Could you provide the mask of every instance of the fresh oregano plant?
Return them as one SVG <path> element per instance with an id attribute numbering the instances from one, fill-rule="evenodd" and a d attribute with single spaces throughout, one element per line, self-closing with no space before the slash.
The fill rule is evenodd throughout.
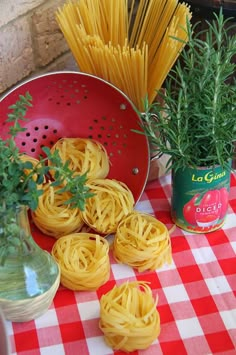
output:
<path id="1" fill-rule="evenodd" d="M 52 153 L 48 147 L 42 148 L 46 157 L 39 157 L 39 162 L 34 166 L 31 161 L 24 161 L 20 158 L 21 154 L 15 142 L 16 135 L 26 129 L 22 127 L 21 122 L 26 120 L 25 116 L 28 108 L 32 105 L 32 97 L 28 92 L 24 95 L 20 95 L 17 102 L 9 107 L 10 112 L 6 121 L 10 125 L 9 130 L 9 134 L 7 139 L 0 138 L 0 214 L 2 217 L 0 223 L 0 260 L 4 260 L 8 254 L 16 254 L 19 249 L 25 247 L 21 242 L 21 232 L 16 224 L 15 217 L 15 209 L 23 205 L 28 207 L 32 210 L 36 209 L 38 205 L 38 198 L 42 195 L 43 191 L 41 187 L 45 177 L 50 177 L 50 170 L 55 170 L 54 179 L 51 185 L 62 186 L 58 193 L 65 191 L 69 191 L 72 197 L 64 203 L 70 205 L 71 209 L 75 207 L 83 210 L 85 205 L 86 199 L 92 196 L 86 183 L 87 178 L 87 174 L 79 175 L 75 176 L 69 168 L 69 162 L 62 163 L 58 151 Z M 51 166 L 47 164 L 48 160 L 51 160 Z"/>

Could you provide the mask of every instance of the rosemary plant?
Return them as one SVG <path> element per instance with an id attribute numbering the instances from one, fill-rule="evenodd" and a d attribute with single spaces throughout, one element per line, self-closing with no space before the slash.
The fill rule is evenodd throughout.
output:
<path id="1" fill-rule="evenodd" d="M 4 140 L 0 137 L 0 215 L 2 216 L 0 226 L 0 259 L 4 259 L 9 254 L 16 254 L 18 249 L 24 247 L 20 240 L 21 234 L 16 225 L 15 217 L 15 209 L 23 205 L 28 207 L 32 210 L 37 209 L 39 196 L 44 192 L 40 187 L 44 180 L 45 176 L 49 176 L 49 171 L 54 169 L 55 173 L 55 179 L 52 183 L 52 185 L 63 187 L 56 192 L 69 191 L 72 197 L 64 203 L 69 204 L 71 208 L 77 207 L 83 210 L 87 198 L 92 196 L 86 184 L 87 179 L 86 174 L 74 176 L 73 172 L 68 168 L 68 162 L 63 163 L 57 151 L 53 155 L 48 147 L 44 147 L 45 158 L 39 158 L 39 163 L 34 166 L 31 161 L 25 161 L 21 160 L 19 150 L 15 142 L 15 136 L 26 129 L 21 126 L 20 121 L 24 121 L 28 107 L 32 106 L 32 98 L 28 92 L 24 95 L 20 95 L 19 100 L 13 105 L 8 108 L 11 110 L 6 121 L 10 123 L 9 134 L 9 138 Z M 52 167 L 47 165 L 48 158 L 52 163 Z"/>
<path id="2" fill-rule="evenodd" d="M 165 92 L 157 92 L 165 105 L 156 102 L 151 105 L 145 99 L 145 111 L 142 117 L 144 133 L 148 137 L 153 148 L 157 152 L 169 154 L 170 158 L 166 168 L 176 170 L 180 168 L 203 166 L 210 167 L 219 165 L 227 169 L 229 160 L 234 157 L 234 142 L 236 138 L 236 85 L 229 82 L 235 74 L 236 65 L 232 58 L 236 55 L 236 35 L 229 35 L 232 28 L 236 29 L 236 23 L 230 22 L 231 18 L 225 19 L 221 10 L 218 14 L 214 14 L 214 19 L 210 22 L 206 21 L 207 26 L 205 30 L 198 30 L 200 23 L 195 24 L 192 28 L 189 22 L 186 31 L 188 42 L 181 53 L 177 62 L 167 77 L 165 84 Z"/>

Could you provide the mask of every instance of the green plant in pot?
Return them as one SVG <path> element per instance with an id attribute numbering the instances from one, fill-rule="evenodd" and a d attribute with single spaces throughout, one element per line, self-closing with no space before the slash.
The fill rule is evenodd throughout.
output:
<path id="1" fill-rule="evenodd" d="M 224 222 L 227 211 L 228 196 L 230 185 L 231 162 L 235 155 L 234 150 L 234 144 L 236 137 L 236 86 L 232 82 L 232 78 L 235 74 L 236 66 L 233 59 L 236 54 L 236 35 L 230 35 L 230 31 L 236 24 L 229 25 L 230 18 L 225 19 L 221 10 L 211 22 L 206 21 L 207 27 L 202 31 L 198 31 L 199 22 L 192 27 L 189 22 L 187 28 L 188 42 L 168 76 L 165 83 L 165 93 L 157 92 L 164 101 L 164 106 L 157 102 L 150 106 L 146 99 L 145 112 L 142 116 L 142 126 L 152 145 L 156 151 L 168 155 L 167 170 L 172 171 L 172 196 L 171 211 L 174 222 L 182 228 L 192 232 L 205 233 L 220 228 Z"/>
<path id="2" fill-rule="evenodd" d="M 92 195 L 86 185 L 86 175 L 76 176 L 69 170 L 68 165 L 61 162 L 58 152 L 51 154 L 48 147 L 43 148 L 45 155 L 34 164 L 30 159 L 22 159 L 22 155 L 15 143 L 15 138 L 19 132 L 24 130 L 20 123 L 25 117 L 28 107 L 32 105 L 32 98 L 29 93 L 20 96 L 18 101 L 9 108 L 10 112 L 6 121 L 9 126 L 9 135 L 5 140 L 0 137 L 0 265 L 0 305 L 6 318 L 13 321 L 26 321 L 34 319 L 45 312 L 50 305 L 60 283 L 60 269 L 49 253 L 41 249 L 35 242 L 31 235 L 27 211 L 36 209 L 38 205 L 38 200 L 43 191 L 40 187 L 51 169 L 55 169 L 55 180 L 53 184 L 59 186 L 63 184 L 63 190 L 70 191 L 71 199 L 65 202 L 74 207 L 84 208 L 85 200 Z M 50 167 L 46 164 L 49 158 L 52 163 Z"/>

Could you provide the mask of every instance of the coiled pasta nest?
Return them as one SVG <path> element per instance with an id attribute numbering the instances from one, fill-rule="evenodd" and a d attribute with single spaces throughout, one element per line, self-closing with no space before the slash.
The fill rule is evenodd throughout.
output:
<path id="1" fill-rule="evenodd" d="M 116 286 L 110 291 L 102 296 L 100 302 L 100 320 L 99 324 L 100 328 L 104 334 L 105 341 L 111 348 L 128 352 L 148 348 L 152 343 L 160 334 L 160 320 L 159 313 L 156 308 L 157 302 L 153 298 L 151 290 L 147 283 L 134 281 L 121 284 L 120 286 Z"/>
<path id="2" fill-rule="evenodd" d="M 32 219 L 33 221 L 38 228 L 40 230 L 45 234 L 57 238 L 78 231 L 80 231 L 84 223 L 83 221 L 81 212 L 79 208 L 70 208 L 70 205 L 65 204 L 64 202 L 70 199 L 72 195 L 68 192 L 58 193 L 56 192 L 62 187 L 56 186 L 52 186 L 49 182 L 43 186 L 43 194 L 39 198 L 38 206 L 35 211 L 31 211 Z"/>
<path id="3" fill-rule="evenodd" d="M 113 179 L 96 179 L 88 182 L 87 185 L 94 196 L 88 198 L 85 205 L 85 210 L 81 212 L 85 223 L 98 233 L 105 234 L 109 234 L 115 232 L 120 221 L 129 213 L 133 210 L 134 203 L 134 199 L 132 193 L 129 189 L 126 184 Z"/>
<path id="4" fill-rule="evenodd" d="M 37 166 L 37 165 L 40 166 L 40 161 L 37 159 L 26 154 L 20 154 L 19 158 L 20 158 L 21 161 L 25 163 L 27 162 L 31 163 L 33 168 Z M 30 167 L 28 170 L 28 168 L 24 170 L 24 171 L 26 175 L 30 173 L 31 171 Z M 38 178 L 38 175 L 35 173 L 33 176 L 33 180 L 35 180 L 35 182 Z M 43 179 L 42 184 L 46 182 L 46 178 L 44 176 Z M 41 188 L 43 186 L 38 184 L 37 183 L 37 188 Z"/>
<path id="5" fill-rule="evenodd" d="M 137 211 L 134 211 L 122 219 L 118 226 L 114 239 L 113 246 L 113 254 L 116 261 L 124 263 L 136 269 L 140 272 L 148 270 L 154 270 L 159 268 L 166 263 L 171 263 L 172 257 L 170 238 L 168 230 L 164 224 L 149 214 L 141 213 Z"/>
<path id="6" fill-rule="evenodd" d="M 109 244 L 107 240 L 97 234 L 85 233 L 76 233 L 62 237 L 57 240 L 54 245 L 52 251 L 53 256 L 60 266 L 61 272 L 61 281 L 62 285 L 72 290 L 96 290 L 109 279 L 110 274 L 109 249 Z"/>
<path id="7" fill-rule="evenodd" d="M 70 170 L 74 172 L 74 174 L 78 174 L 82 175 L 87 173 L 87 179 L 104 178 L 108 176 L 109 170 L 109 159 L 106 151 L 103 145 L 95 140 L 91 139 L 81 138 L 62 138 L 56 142 L 51 149 L 51 153 L 57 150 L 62 161 L 63 162 L 69 161 L 69 166 Z M 54 176 L 54 171 L 52 170 L 50 175 Z M 49 160 L 49 166 L 51 163 Z"/>

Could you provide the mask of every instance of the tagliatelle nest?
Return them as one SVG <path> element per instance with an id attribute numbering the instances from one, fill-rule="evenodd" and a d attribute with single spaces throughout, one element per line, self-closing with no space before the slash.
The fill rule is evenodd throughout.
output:
<path id="1" fill-rule="evenodd" d="M 60 157 L 63 162 L 69 161 L 69 168 L 76 174 L 82 175 L 87 173 L 87 179 L 104 178 L 108 175 L 109 171 L 109 159 L 106 151 L 103 145 L 95 140 L 91 139 L 81 138 L 62 138 L 57 141 L 51 149 L 51 152 L 58 150 Z M 52 170 L 50 175 L 54 176 L 54 171 Z M 49 160 L 49 166 L 51 163 Z"/>
<path id="2" fill-rule="evenodd" d="M 96 179 L 88 182 L 87 185 L 94 196 L 86 200 L 85 209 L 82 213 L 82 215 L 84 222 L 97 232 L 103 234 L 109 234 L 115 232 L 120 221 L 129 213 L 133 210 L 134 204 L 134 199 L 132 193 L 126 184 L 116 180 L 110 179 Z"/>
<path id="3" fill-rule="evenodd" d="M 154 217 L 148 214 L 137 212 L 139 211 L 134 211 L 122 219 L 118 226 L 114 239 L 113 246 L 113 254 L 116 261 L 127 264 L 136 269 L 140 272 L 148 270 L 154 270 L 159 268 L 166 263 L 171 263 L 172 259 L 171 245 L 170 240 L 169 232 L 165 225 Z"/>
<path id="4" fill-rule="evenodd" d="M 39 164 L 39 160 L 26 154 L 20 154 L 20 156 L 19 157 L 22 162 L 30 162 L 32 165 L 34 167 Z M 25 174 L 29 174 L 31 170 L 32 169 L 25 169 Z M 38 177 L 37 178 L 37 174 L 34 174 L 33 177 L 34 180 L 36 181 Z M 44 182 L 45 184 L 46 179 L 44 176 L 43 184 Z M 38 188 L 41 188 L 42 185 L 37 185 Z"/>
<path id="5" fill-rule="evenodd" d="M 53 256 L 60 266 L 61 274 L 61 281 L 62 285 L 72 290 L 96 290 L 109 279 L 110 273 L 109 248 L 109 244 L 107 240 L 97 234 L 85 233 L 76 233 L 62 237 L 57 240 L 54 245 L 52 251 Z"/>
<path id="6" fill-rule="evenodd" d="M 80 230 L 84 224 L 81 212 L 79 208 L 70 208 L 70 205 L 63 204 L 65 201 L 71 198 L 71 194 L 69 192 L 57 193 L 57 191 L 62 187 L 53 186 L 49 183 L 43 186 L 43 194 L 39 197 L 39 201 L 38 206 L 35 211 L 32 211 L 31 213 L 33 221 L 38 228 L 40 230 L 45 234 L 57 238 Z"/>
<path id="7" fill-rule="evenodd" d="M 143 281 L 138 282 L 134 281 L 121 284 L 120 286 L 116 286 L 110 291 L 102 296 L 100 302 L 100 321 L 99 326 L 103 333 L 107 344 L 114 349 L 129 352 L 148 348 L 152 343 L 160 335 L 160 320 L 159 313 L 156 308 L 158 302 L 153 299 L 151 288 Z"/>

